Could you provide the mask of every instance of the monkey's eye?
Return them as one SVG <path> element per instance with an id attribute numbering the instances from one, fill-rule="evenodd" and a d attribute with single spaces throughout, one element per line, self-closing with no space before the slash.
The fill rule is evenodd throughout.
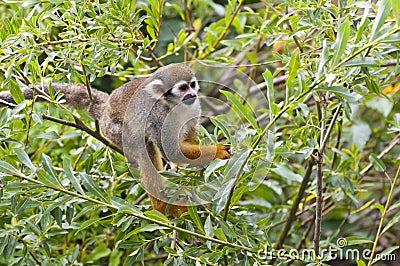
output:
<path id="1" fill-rule="evenodd" d="M 197 82 L 193 81 L 190 83 L 190 87 L 194 89 L 196 87 L 196 83 Z"/>
<path id="2" fill-rule="evenodd" d="M 184 91 L 188 90 L 188 87 L 185 83 L 184 85 L 180 86 L 180 90 Z"/>

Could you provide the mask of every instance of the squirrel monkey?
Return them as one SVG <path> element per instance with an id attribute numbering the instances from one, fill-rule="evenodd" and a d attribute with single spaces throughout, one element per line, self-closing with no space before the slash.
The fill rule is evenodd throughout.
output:
<path id="1" fill-rule="evenodd" d="M 167 213 L 176 217 L 187 210 L 187 199 L 169 201 L 166 189 L 166 179 L 157 172 L 164 168 L 160 152 L 166 160 L 178 163 L 188 163 L 194 165 L 201 165 L 209 163 L 215 158 L 228 159 L 230 155 L 228 145 L 215 145 L 204 146 L 197 144 L 198 134 L 198 119 L 200 112 L 200 105 L 197 97 L 199 86 L 196 78 L 191 68 L 184 64 L 171 64 L 160 68 L 147 78 L 137 78 L 121 86 L 110 94 L 92 89 L 92 100 L 89 99 L 86 86 L 79 84 L 52 84 L 52 90 L 64 92 L 64 98 L 69 105 L 76 109 L 85 109 L 98 121 L 105 135 L 116 145 L 121 148 L 129 162 L 137 161 L 145 189 L 149 195 L 153 208 L 163 213 Z M 0 106 L 12 106 L 14 102 L 10 92 L 0 92 Z M 26 99 L 32 99 L 33 91 L 29 88 L 21 88 Z M 48 91 L 47 84 L 42 87 L 38 84 L 38 88 Z"/>

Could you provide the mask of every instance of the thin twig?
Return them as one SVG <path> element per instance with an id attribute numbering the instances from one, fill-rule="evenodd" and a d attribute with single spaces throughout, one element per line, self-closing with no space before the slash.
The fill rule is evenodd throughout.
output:
<path id="1" fill-rule="evenodd" d="M 209 55 L 216 47 L 221 41 L 224 37 L 225 36 L 238 13 L 244 1 L 243 0 L 239 0 L 238 4 L 236 7 L 224 29 L 217 38 L 211 46 L 203 53 L 198 56 L 197 59 L 203 59 Z"/>
<path id="2" fill-rule="evenodd" d="M 382 213 L 382 217 L 381 217 L 378 229 L 376 233 L 375 241 L 374 241 L 372 250 L 370 256 L 369 263 L 368 261 L 368 266 L 372 265 L 372 263 L 376 262 L 374 257 L 379 239 L 379 238 L 381 235 L 383 224 L 385 217 L 389 208 L 394 189 L 396 186 L 397 180 L 399 176 L 400 172 L 400 165 L 397 170 L 397 172 L 392 183 L 391 182 L 391 187 L 389 193 L 384 209 Z"/>
<path id="3" fill-rule="evenodd" d="M 278 249 L 282 248 L 284 241 L 286 238 L 292 223 L 296 215 L 297 210 L 300 203 L 303 198 L 305 190 L 308 184 L 311 175 L 314 162 L 314 158 L 312 156 L 308 159 L 307 163 L 307 167 L 298 192 L 296 198 L 291 207 L 289 214 L 283 227 L 275 248 Z"/>
<path id="4" fill-rule="evenodd" d="M 120 153 L 123 154 L 123 153 L 122 149 L 114 144 L 109 140 L 100 134 L 100 133 L 93 130 L 88 127 L 80 120 L 75 116 L 74 115 L 75 122 L 64 120 L 43 114 L 42 113 L 42 117 L 47 120 L 73 127 L 81 130 L 86 132 L 90 135 L 94 137 L 105 144 L 106 145 Z"/>
<path id="5" fill-rule="evenodd" d="M 380 159 L 385 155 L 392 149 L 400 142 L 400 133 L 393 138 L 393 139 L 377 157 Z M 362 180 L 367 173 L 372 169 L 373 165 L 374 164 L 370 163 L 362 170 L 360 172 L 359 180 Z"/>

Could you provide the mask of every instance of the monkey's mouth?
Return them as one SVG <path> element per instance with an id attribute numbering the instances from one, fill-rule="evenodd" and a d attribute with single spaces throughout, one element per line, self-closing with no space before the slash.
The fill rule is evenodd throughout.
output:
<path id="1" fill-rule="evenodd" d="M 195 95 L 185 95 L 183 99 L 183 103 L 187 105 L 189 105 L 193 104 L 196 100 L 197 96 Z"/>

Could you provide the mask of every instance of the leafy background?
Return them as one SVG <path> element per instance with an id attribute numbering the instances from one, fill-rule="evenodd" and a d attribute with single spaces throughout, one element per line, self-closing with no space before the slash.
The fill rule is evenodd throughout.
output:
<path id="1" fill-rule="evenodd" d="M 164 264 L 203 265 L 320 264 L 394 265 L 399 258 L 400 191 L 398 187 L 400 142 L 399 85 L 400 2 L 396 0 L 368 1 L 189 1 L 30 1 L 1 1 L 0 6 L 0 74 L 1 90 L 10 90 L 18 105 L 14 109 L 0 108 L 0 226 L 0 265 L 159 265 Z M 138 171 L 130 172 L 123 156 L 88 133 L 96 124 L 84 111 L 69 110 L 63 103 L 59 94 L 46 95 L 48 103 L 25 100 L 19 88 L 45 82 L 79 82 L 109 92 L 130 79 L 151 73 L 158 67 L 173 62 L 204 60 L 235 67 L 250 76 L 268 99 L 268 105 L 261 105 L 247 87 L 243 86 L 242 100 L 230 91 L 204 90 L 203 94 L 229 102 L 233 110 L 205 122 L 203 133 L 211 142 L 225 137 L 224 143 L 232 143 L 233 156 L 228 163 L 214 162 L 206 169 L 183 169 L 178 172 L 168 171 L 169 175 L 183 177 L 189 182 L 206 182 L 209 177 L 224 177 L 215 192 L 221 197 L 206 207 L 192 208 L 180 218 L 173 219 L 151 210 L 148 199 L 144 198 Z M 370 258 L 339 260 L 318 251 L 329 248 L 371 250 Z M 313 258 L 295 258 L 286 256 L 274 260 L 264 255 L 267 250 L 276 255 L 279 248 L 316 251 Z M 72 123 L 83 122 L 86 126 L 83 131 L 67 125 L 65 121 Z M 241 130 L 232 131 L 228 120 L 242 126 Z M 253 173 L 261 174 L 258 186 L 254 186 Z M 256 171 L 261 158 L 269 167 Z M 387 260 L 374 261 L 376 254 Z M 258 108 L 252 113 L 249 104 Z"/>

